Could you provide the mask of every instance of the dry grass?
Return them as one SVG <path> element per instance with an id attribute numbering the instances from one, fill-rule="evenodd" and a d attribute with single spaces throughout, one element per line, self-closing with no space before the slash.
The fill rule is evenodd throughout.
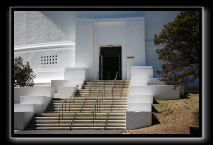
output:
<path id="1" fill-rule="evenodd" d="M 198 115 L 199 107 L 199 94 L 197 93 L 189 93 L 185 98 L 177 100 L 158 100 L 156 101 L 160 103 L 159 104 L 155 104 L 153 105 L 156 109 L 158 112 L 153 114 L 157 117 L 156 118 L 160 121 L 160 124 L 152 125 L 152 126 L 139 129 L 131 130 L 126 131 L 130 134 L 189 134 L 189 127 L 198 125 L 199 119 L 199 113 Z"/>

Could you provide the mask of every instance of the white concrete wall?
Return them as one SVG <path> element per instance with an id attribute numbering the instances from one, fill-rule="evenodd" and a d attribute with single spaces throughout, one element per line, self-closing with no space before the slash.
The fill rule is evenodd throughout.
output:
<path id="1" fill-rule="evenodd" d="M 151 94 L 153 95 L 155 99 L 179 99 L 180 95 L 180 87 L 176 87 L 176 88 L 175 90 L 173 85 L 145 85 L 143 86 L 130 86 L 129 89 L 129 95 L 134 95 L 147 94 Z"/>
<path id="2" fill-rule="evenodd" d="M 35 112 L 38 113 L 38 114 L 43 112 L 43 110 L 44 112 L 46 108 L 50 102 L 52 97 L 42 96 L 20 96 L 20 104 L 36 104 L 41 108 L 41 112 Z"/>
<path id="3" fill-rule="evenodd" d="M 131 111 L 127 111 L 126 114 L 126 128 L 129 129 L 138 129 L 144 127 L 151 126 L 152 124 L 152 112 L 141 112 Z"/>
<path id="4" fill-rule="evenodd" d="M 76 87 L 58 87 L 58 95 L 57 99 L 58 98 L 60 97 L 61 98 L 70 98 L 74 91 L 74 88 Z"/>
<path id="5" fill-rule="evenodd" d="M 34 113 L 32 112 L 14 112 L 14 130 L 24 130 L 24 129 L 32 118 Z"/>
<path id="6" fill-rule="evenodd" d="M 35 110 L 35 109 L 33 105 L 34 104 L 14 104 L 14 112 L 34 112 Z"/>
<path id="7" fill-rule="evenodd" d="M 141 85 L 147 85 L 149 80 L 148 79 L 153 77 L 153 71 L 152 66 L 132 66 L 131 69 L 131 78 L 130 85 L 133 86 L 138 85 L 136 86 Z"/>
<path id="8" fill-rule="evenodd" d="M 80 68 L 76 67 L 74 68 L 65 68 L 64 75 L 64 80 L 69 80 L 75 82 L 84 82 L 86 78 L 86 70 L 84 68 Z"/>
<path id="9" fill-rule="evenodd" d="M 14 104 L 14 113 L 17 112 L 33 112 L 33 114 L 40 115 L 44 110 L 44 108 L 42 104 L 35 104 L 29 103 L 31 104 Z"/>
<path id="10" fill-rule="evenodd" d="M 34 45 L 27 45 L 19 47 L 15 47 L 15 50 L 14 57 L 22 57 L 24 62 L 29 62 L 32 69 L 36 77 L 34 80 L 35 83 L 45 83 L 50 82 L 51 79 L 56 79 L 54 80 L 60 79 L 64 79 L 64 71 L 65 67 L 74 67 L 75 63 L 75 46 L 73 43 L 69 42 L 59 42 L 57 43 L 36 44 Z"/>
<path id="11" fill-rule="evenodd" d="M 83 67 L 87 69 L 87 73 L 86 80 L 96 79 L 99 68 L 99 57 L 100 47 L 113 45 L 116 46 L 121 46 L 122 50 L 122 79 L 130 79 L 130 69 L 132 65 L 145 65 L 145 38 L 144 21 L 143 16 L 139 18 L 130 18 L 108 19 L 80 19 L 77 21 L 76 32 L 76 56 L 75 65 L 79 67 Z M 127 59 L 128 56 L 133 56 L 133 59 Z M 139 50 L 142 53 L 138 53 Z"/>
<path id="12" fill-rule="evenodd" d="M 14 90 L 14 103 L 20 103 L 20 96 L 44 96 L 51 97 L 51 87 L 15 87 Z"/>
<path id="13" fill-rule="evenodd" d="M 152 104 L 153 102 L 153 95 L 147 95 L 149 94 L 145 95 L 128 95 L 128 103 L 148 103 Z"/>
<path id="14" fill-rule="evenodd" d="M 135 81 L 133 80 L 138 79 L 142 78 L 140 79 L 149 78 L 153 78 L 153 70 L 152 66 L 132 66 L 131 69 L 131 81 Z"/>
<path id="15" fill-rule="evenodd" d="M 143 102 L 145 103 L 142 102 L 140 104 L 139 102 L 137 103 L 133 102 L 135 103 L 129 103 L 128 101 L 128 110 L 127 111 L 143 112 L 152 112 L 152 104 L 150 103 Z"/>
<path id="16" fill-rule="evenodd" d="M 76 82 L 69 80 L 51 80 L 51 83 L 52 91 L 57 92 L 58 92 L 58 87 L 77 87 L 75 86 L 79 84 L 79 81 L 74 81 Z"/>
<path id="17" fill-rule="evenodd" d="M 93 52 L 94 54 L 94 32 L 93 27 L 94 23 L 91 21 L 78 21 L 76 27 L 76 42 L 75 59 L 75 66 L 85 68 L 87 73 L 86 75 L 86 79 L 94 79 L 93 75 L 97 74 L 97 72 L 94 72 L 93 66 L 94 67 L 93 61 L 94 57 Z"/>
<path id="18" fill-rule="evenodd" d="M 134 66 L 142 66 L 146 65 L 146 61 L 145 44 L 145 26 L 144 17 L 142 17 L 137 20 L 131 19 L 127 20 L 126 35 L 125 33 L 126 39 L 125 38 L 126 44 L 126 50 L 123 51 L 126 51 L 126 56 L 122 56 L 125 57 L 124 61 L 127 61 L 126 71 L 127 73 L 126 77 L 123 78 L 129 80 L 130 80 L 131 76 L 131 67 Z M 132 59 L 127 59 L 128 56 L 134 56 L 134 58 Z M 138 53 L 139 52 L 141 53 Z"/>
<path id="19" fill-rule="evenodd" d="M 62 13 L 58 11 L 51 11 L 51 14 L 47 12 L 37 11 L 15 11 L 14 14 L 14 41 L 15 45 L 24 45 L 29 44 L 44 43 L 49 42 L 64 41 L 68 41 L 73 38 L 73 42 L 75 37 L 71 37 L 71 35 L 73 27 L 67 27 L 63 26 L 66 25 L 75 26 L 75 19 L 71 18 L 75 18 L 69 11 L 63 12 L 66 17 L 64 20 L 60 18 L 63 17 L 58 13 Z M 63 21 L 68 23 L 64 24 Z M 60 19 L 60 21 L 58 23 L 59 18 Z"/>
<path id="20" fill-rule="evenodd" d="M 51 93 L 54 99 L 55 98 L 69 98 L 72 94 L 74 90 L 74 89 L 78 84 L 78 89 L 82 89 L 81 88 L 83 84 L 83 82 L 81 81 L 64 80 L 63 80 L 52 80 L 51 82 L 51 86 L 52 88 Z"/>

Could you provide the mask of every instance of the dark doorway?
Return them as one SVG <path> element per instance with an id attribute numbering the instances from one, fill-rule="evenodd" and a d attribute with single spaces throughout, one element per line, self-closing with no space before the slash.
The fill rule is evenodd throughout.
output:
<path id="1" fill-rule="evenodd" d="M 117 80 L 121 80 L 122 79 L 121 75 L 121 47 L 117 46 L 119 47 L 101 47 L 100 49 L 99 66 L 99 79 L 102 80 L 113 80 L 115 77 L 117 72 Z"/>

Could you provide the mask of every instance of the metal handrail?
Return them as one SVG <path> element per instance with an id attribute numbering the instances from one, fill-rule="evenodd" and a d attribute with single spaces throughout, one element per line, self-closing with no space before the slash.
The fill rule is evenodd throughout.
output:
<path id="1" fill-rule="evenodd" d="M 58 112 L 58 126 L 60 126 L 61 117 L 63 120 L 64 111 L 67 112 L 66 107 L 67 102 L 70 102 L 70 101 L 72 98 L 74 102 L 74 99 L 73 98 L 78 89 L 78 84 L 74 89 L 73 93 L 72 94 L 68 100 L 68 101 L 66 100 L 68 99 L 64 98 L 63 102 L 57 110 L 56 112 Z M 65 111 L 64 109 L 65 106 Z"/>
<path id="2" fill-rule="evenodd" d="M 70 130 L 72 130 L 72 126 L 74 122 L 76 115 L 76 111 L 75 113 L 72 120 L 70 124 Z"/>
<path id="3" fill-rule="evenodd" d="M 112 107 L 114 104 L 114 93 L 113 95 L 114 88 L 114 84 L 116 79 L 117 81 L 117 76 L 118 72 L 116 72 L 116 75 L 113 81 L 112 86 L 112 98 L 113 98 L 110 110 L 107 114 L 107 118 L 105 124 L 105 130 L 106 128 L 108 123 L 109 113 L 110 112 L 112 112 Z"/>
<path id="4" fill-rule="evenodd" d="M 96 112 L 101 110 L 99 110 L 100 105 L 101 104 L 99 104 L 101 100 L 103 100 L 104 95 L 105 97 L 105 80 L 104 82 L 104 86 L 100 89 L 99 90 L 97 95 L 95 104 L 94 105 L 92 113 L 93 115 L 93 127 L 94 125 L 94 120 L 96 117 Z M 116 71 L 116 75 L 114 81 L 113 79 L 112 90 L 112 97 L 113 95 L 113 90 L 115 81 L 117 78 L 118 71 L 117 73 Z M 114 96 L 113 99 L 112 105 L 114 104 Z M 111 105 L 111 110 L 112 108 L 112 107 Z M 102 102 L 103 104 L 103 101 Z"/>
<path id="5" fill-rule="evenodd" d="M 113 81 L 112 86 L 112 97 L 114 97 L 113 93 L 114 91 L 114 85 L 115 81 L 117 78 L 118 71 L 117 73 L 116 71 L 116 75 Z"/>
<path id="6" fill-rule="evenodd" d="M 122 96 L 123 92 L 124 85 L 124 81 L 122 81 L 122 85 L 120 93 L 120 98 Z"/>
<path id="7" fill-rule="evenodd" d="M 91 95 L 93 92 L 93 85 L 94 85 L 92 81 L 91 84 L 89 88 L 89 97 L 91 97 Z M 86 95 L 86 97 L 87 97 L 87 96 Z"/>
<path id="8" fill-rule="evenodd" d="M 93 127 L 94 125 L 94 120 L 96 117 L 96 112 L 101 111 L 99 110 L 100 104 L 100 102 L 103 98 L 103 88 L 101 88 L 98 92 L 95 103 L 93 109 L 92 113 L 93 115 Z M 101 96 L 100 97 L 100 95 L 101 95 Z"/>

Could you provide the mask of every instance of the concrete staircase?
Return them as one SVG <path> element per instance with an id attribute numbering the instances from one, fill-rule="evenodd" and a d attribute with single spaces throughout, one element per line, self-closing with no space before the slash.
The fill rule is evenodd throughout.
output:
<path id="1" fill-rule="evenodd" d="M 63 112 L 60 112 L 60 117 L 57 111 L 61 105 L 64 101 L 64 99 L 54 98 L 52 100 L 45 111 L 45 112 L 38 116 L 33 117 L 33 118 L 25 129 L 39 129 L 48 130 L 50 129 L 55 130 L 59 129 L 64 130 L 72 130 L 77 129 L 75 130 L 86 129 L 126 129 L 126 120 L 127 102 L 127 98 L 129 83 L 129 81 L 118 80 L 114 81 L 114 86 L 112 80 L 104 80 L 106 81 L 99 80 L 94 81 L 89 81 L 85 82 L 81 90 L 77 91 L 74 96 L 71 100 L 66 99 L 67 103 L 63 107 Z M 102 89 L 102 95 L 100 98 L 100 89 Z M 97 104 L 98 100 L 100 102 Z M 96 98 L 99 97 L 99 100 Z"/>

